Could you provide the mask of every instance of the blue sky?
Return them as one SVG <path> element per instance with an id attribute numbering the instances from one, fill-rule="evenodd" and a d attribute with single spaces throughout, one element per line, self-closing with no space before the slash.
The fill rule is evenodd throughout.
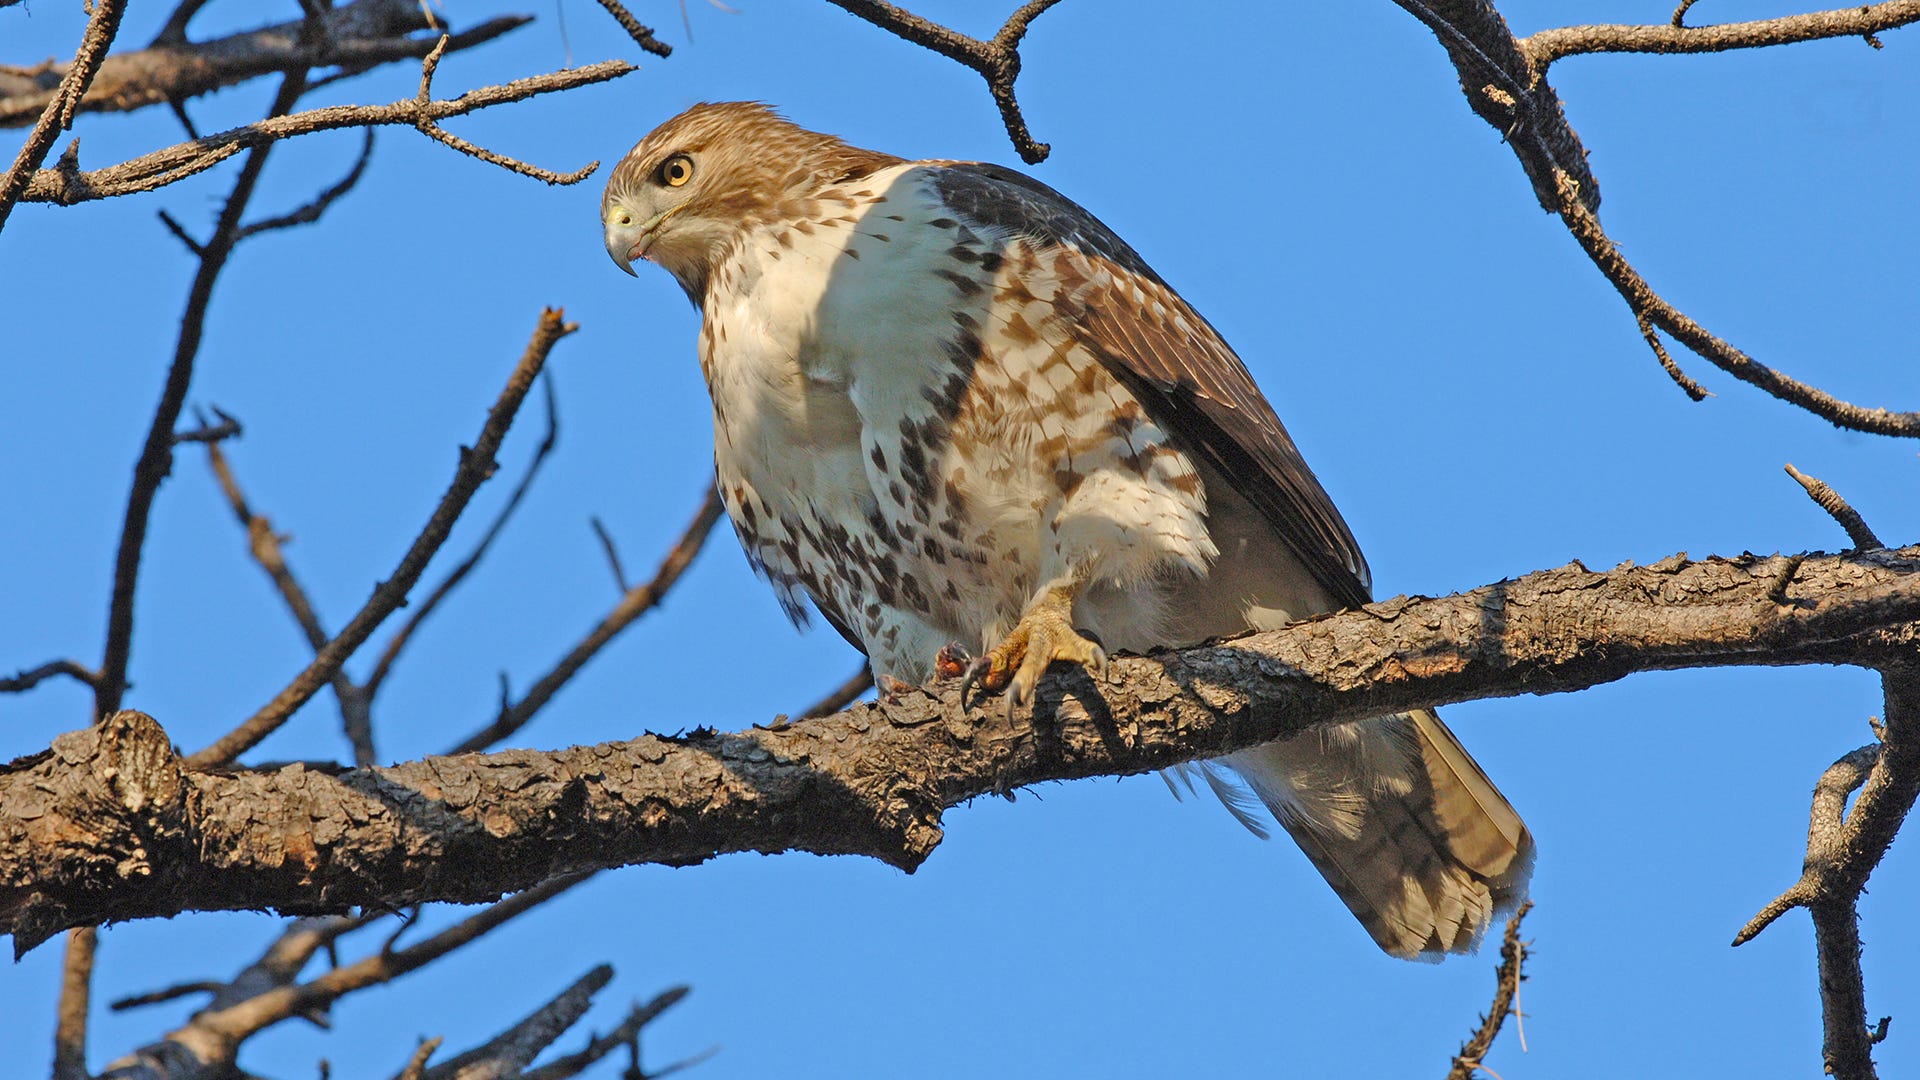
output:
<path id="1" fill-rule="evenodd" d="M 1843 536 L 1780 470 L 1789 461 L 1839 488 L 1892 544 L 1920 537 L 1915 445 L 1838 431 L 1680 355 L 1717 396 L 1690 404 L 1658 368 L 1617 296 L 1534 199 L 1510 151 L 1468 108 L 1433 36 L 1392 5 L 1163 5 L 1069 0 L 1034 24 L 1019 94 L 1052 159 L 1032 171 L 1105 219 L 1212 321 L 1244 357 L 1367 549 L 1380 593 L 1445 593 L 1561 563 L 1843 548 Z M 1436 1075 L 1488 1003 L 1493 955 L 1416 966 L 1382 957 L 1291 845 L 1255 841 L 1215 806 L 1175 803 L 1153 776 L 1058 785 L 951 811 L 945 844 L 914 876 L 851 858 L 733 856 L 697 868 L 614 871 L 420 974 L 344 1002 L 332 1034 L 293 1024 L 251 1043 L 241 1063 L 265 1075 L 390 1076 L 424 1034 L 472 1046 L 603 960 L 618 970 L 590 1024 L 677 981 L 695 992 L 648 1033 L 651 1064 L 722 1044 L 696 1076 Z M 583 326 L 555 351 L 561 444 L 510 532 L 409 652 L 376 711 L 383 758 L 433 753 L 490 717 L 500 671 L 524 688 L 615 600 L 589 517 L 604 519 L 634 572 L 651 566 L 693 511 L 710 462 L 709 409 L 692 355 L 697 316 L 663 272 L 628 279 L 607 262 L 596 219 L 600 180 L 552 189 L 388 128 L 366 177 L 318 226 L 245 243 L 217 288 L 191 401 L 226 408 L 248 425 L 230 457 L 254 504 L 272 518 L 330 628 L 351 615 L 423 522 L 546 303 Z M 1820 1067 L 1811 931 L 1797 913 L 1738 951 L 1726 943 L 1800 869 L 1808 791 L 1827 763 L 1868 739 L 1878 681 L 1859 670 L 1810 668 L 1658 673 L 1578 694 L 1459 705 L 1445 715 L 1526 817 L 1539 843 L 1523 1055 L 1511 1027 L 1488 1061 L 1503 1076 L 1601 1077 L 1653 1063 L 1675 1075 L 1808 1076 Z M 1552 73 L 1601 183 L 1606 226 L 1669 299 L 1764 362 L 1863 405 L 1920 405 L 1912 294 L 1920 230 L 1920 38 L 1904 30 L 1877 52 L 1854 40 L 1727 56 L 1569 59 Z M 154 218 L 161 208 L 203 233 L 231 181 L 231 168 L 153 194 L 72 208 L 21 207 L 4 231 L 0 419 L 0 669 L 68 655 L 97 662 L 120 512 L 194 265 Z M 455 134 L 556 169 L 615 160 L 650 127 L 697 100 L 763 98 L 804 124 L 903 155 L 1017 161 L 977 76 L 814 1 L 734 0 L 736 15 L 690 0 L 691 42 L 672 3 L 636 6 L 677 50 L 669 60 L 638 56 L 593 3 L 448 5 L 456 25 L 523 10 L 536 24 L 441 65 L 441 94 L 549 69 L 574 62 L 624 55 L 645 69 L 619 82 L 451 122 Z M 660 611 L 619 639 L 514 742 L 544 748 L 696 726 L 741 727 L 805 705 L 856 667 L 830 630 L 797 635 L 722 532 Z M 305 646 L 245 551 L 200 453 L 183 451 L 153 515 L 128 700 L 197 748 L 255 709 L 306 661 Z M 275 932 L 266 915 L 208 915 L 116 926 L 103 934 L 97 1000 L 231 972 Z M 1886 1076 L 1920 1070 L 1915 857 L 1898 845 L 1862 905 L 1870 1015 L 1897 1018 L 1878 1056 Z M 45 1075 L 60 949 L 48 945 L 0 972 L 0 1074 Z M 254 216 L 298 206 L 350 166 L 359 136 L 342 132 L 281 145 L 266 172 Z M 87 718 L 76 685 L 0 699 L 0 756 L 31 752 Z M 82 16 L 45 0 L 0 10 L 0 62 L 70 55 Z M 83 163 L 96 167 L 174 140 L 172 120 L 153 111 L 82 118 Z M 1505 7 L 1521 31 L 1560 21 L 1666 21 L 1670 3 L 1526 4 Z M 344 754 L 333 701 L 323 696 L 257 753 L 274 758 Z M 183 1019 L 180 1004 L 94 1018 L 95 1067 Z M 417 75 L 403 64 L 323 90 L 308 103 L 385 102 L 413 94 Z M 244 123 L 266 108 L 270 79 L 192 103 L 203 130 Z M 1013 5 L 946 1 L 915 8 L 981 34 Z M 510 483 L 491 484 L 448 553 L 472 542 Z M 260 9 L 213 6 L 196 32 L 244 26 Z M 539 439 L 530 416 L 501 455 L 510 475 Z M 165 12 L 135 4 L 122 40 L 149 39 Z"/>

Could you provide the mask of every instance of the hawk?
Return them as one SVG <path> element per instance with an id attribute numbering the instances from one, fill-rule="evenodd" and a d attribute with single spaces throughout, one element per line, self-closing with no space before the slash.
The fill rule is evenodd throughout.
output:
<path id="1" fill-rule="evenodd" d="M 699 104 L 647 134 L 613 170 L 600 207 L 606 250 L 625 272 L 640 258 L 667 269 L 703 314 L 697 354 L 712 398 L 718 487 L 742 545 L 797 623 L 808 602 L 869 658 L 877 678 L 920 683 L 956 657 L 955 641 L 982 649 L 968 676 L 1023 703 L 1050 662 L 1072 661 L 1100 674 L 1109 648 L 1140 651 L 1262 628 L 1370 601 L 1370 572 L 1351 533 L 1235 352 L 1134 250 L 1091 214 L 1035 179 L 991 163 L 905 160 L 800 128 L 759 103 Z M 1190 767 L 1251 830 L 1264 837 L 1263 803 L 1388 954 L 1429 959 L 1474 948 L 1496 910 L 1518 902 L 1531 869 L 1533 841 L 1517 813 L 1432 711 L 1333 725 Z"/>

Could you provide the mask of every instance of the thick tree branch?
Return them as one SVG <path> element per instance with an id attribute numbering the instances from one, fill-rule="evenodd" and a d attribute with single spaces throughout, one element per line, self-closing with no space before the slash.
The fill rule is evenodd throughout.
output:
<path id="1" fill-rule="evenodd" d="M 1784 603 L 1773 599 L 1784 556 L 1668 560 L 1596 574 L 1576 564 L 1438 599 L 1399 598 L 1226 642 L 1120 661 L 1101 698 L 1082 673 L 1043 682 L 1034 721 L 1008 721 L 996 703 L 966 711 L 954 685 L 775 729 L 654 737 L 555 751 L 459 755 L 344 773 L 291 765 L 270 773 L 190 773 L 152 718 L 127 712 L 0 771 L 0 926 L 22 950 L 71 925 L 204 909 L 274 908 L 308 913 L 439 900 L 474 902 L 557 875 L 632 863 L 688 864 L 736 851 L 862 854 L 912 869 L 940 842 L 943 810 L 973 797 L 1046 781 L 1136 773 L 1247 747 L 1313 726 L 1475 698 L 1578 690 L 1643 670 L 1813 663 L 1889 664 L 1920 642 L 1920 547 L 1892 551 L 1803 556 Z M 1869 779 L 1861 805 L 1893 798 Z"/>
<path id="2" fill-rule="evenodd" d="M 454 99 L 421 101 L 414 97 L 382 106 L 333 106 L 305 111 L 256 123 L 163 149 L 99 170 L 83 171 L 64 160 L 58 167 L 38 171 L 27 186 L 22 200 L 68 204 L 153 190 L 202 172 L 246 148 L 315 132 L 380 125 L 431 126 L 440 120 L 507 103 L 615 79 L 639 69 L 623 61 L 606 61 L 579 68 L 554 72 L 470 91 Z"/>
<path id="3" fill-rule="evenodd" d="M 203 42 L 162 42 L 143 50 L 116 53 L 104 59 L 77 111 L 129 111 L 160 103 L 177 103 L 261 76 L 333 66 L 360 72 L 385 63 L 424 57 L 439 39 L 408 36 L 430 28 L 418 0 L 356 0 L 324 12 L 316 28 L 303 18 Z M 23 126 L 46 105 L 70 65 L 48 63 L 32 69 L 0 68 L 0 127 Z M 529 16 L 500 17 L 453 36 L 452 51 L 479 45 L 532 21 Z"/>

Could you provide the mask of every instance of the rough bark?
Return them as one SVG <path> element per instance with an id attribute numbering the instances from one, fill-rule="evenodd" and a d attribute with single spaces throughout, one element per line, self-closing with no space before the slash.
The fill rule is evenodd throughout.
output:
<path id="1" fill-rule="evenodd" d="M 436 757 L 386 768 L 327 771 L 296 764 L 271 772 L 189 772 L 154 719 L 129 711 L 0 769 L 0 925 L 23 951 L 66 927 L 195 910 L 271 908 L 305 914 L 433 901 L 480 902 L 569 871 L 639 863 L 689 864 L 734 851 L 865 854 L 911 871 L 939 844 L 942 811 L 967 799 L 1042 781 L 1134 773 L 1224 753 L 1325 723 L 1462 700 L 1583 689 L 1639 670 L 1835 662 L 1888 667 L 1911 655 L 1920 629 L 1920 546 L 1888 551 L 1667 561 L 1597 573 L 1575 564 L 1437 599 L 1397 598 L 1262 634 L 1119 662 L 1099 695 L 1082 672 L 1045 681 L 1031 720 L 1007 720 L 997 701 L 965 708 L 952 684 L 816 719 L 725 734 L 704 730 L 546 752 L 516 751 Z"/>

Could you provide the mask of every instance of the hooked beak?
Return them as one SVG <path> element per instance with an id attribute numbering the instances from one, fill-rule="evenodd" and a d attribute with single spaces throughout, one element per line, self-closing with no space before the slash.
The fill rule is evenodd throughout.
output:
<path id="1" fill-rule="evenodd" d="M 607 252 L 617 266 L 631 276 L 637 276 L 631 265 L 635 259 L 644 258 L 657 238 L 658 230 L 667 219 L 684 207 L 684 203 L 670 208 L 643 221 L 635 222 L 629 212 L 622 207 L 610 215 L 605 227 L 604 239 Z"/>

